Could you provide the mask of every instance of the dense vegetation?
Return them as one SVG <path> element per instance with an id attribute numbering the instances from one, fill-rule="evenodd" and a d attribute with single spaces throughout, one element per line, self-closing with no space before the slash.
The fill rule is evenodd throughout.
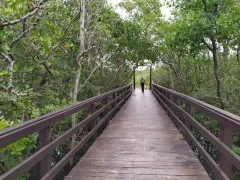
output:
<path id="1" fill-rule="evenodd" d="M 160 64 L 154 71 L 154 82 L 192 96 L 238 115 L 240 114 L 240 13 L 240 0 L 213 0 L 185 1 L 173 0 L 165 1 L 165 5 L 171 7 L 173 18 L 168 20 L 163 16 L 160 8 L 162 5 L 159 0 L 126 0 L 119 4 L 128 14 L 128 18 L 122 19 L 105 0 L 74 0 L 70 1 L 62 0 L 2 0 L 0 5 L 0 130 L 1 130 L 55 110 L 129 83 L 132 78 L 132 68 L 144 65 L 145 60 Z M 33 135 L 0 150 L 0 174 L 5 172 L 36 150 L 37 144 L 37 135 Z M 76 115 L 52 127 L 52 138 L 56 138 L 83 118 L 85 112 L 81 112 Z M 72 147 L 64 146 L 53 155 L 58 158 Z M 214 134 L 218 135 L 218 126 L 214 122 L 208 126 Z M 234 150 L 240 154 L 239 139 L 236 135 Z M 209 123 L 202 114 L 197 117 L 203 124 Z M 32 173 L 28 173 L 23 178 L 31 178 Z"/>

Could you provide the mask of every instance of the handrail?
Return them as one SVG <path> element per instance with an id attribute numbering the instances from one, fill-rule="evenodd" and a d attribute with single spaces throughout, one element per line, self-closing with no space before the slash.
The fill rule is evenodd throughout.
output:
<path id="1" fill-rule="evenodd" d="M 207 109 L 210 111 L 214 111 L 215 117 L 211 117 L 214 118 L 215 118 L 220 121 L 225 120 L 227 120 L 233 123 L 232 126 L 232 127 L 236 129 L 233 129 L 239 131 L 240 129 L 240 117 L 236 115 L 229 112 L 223 110 L 219 108 L 196 99 L 190 96 L 183 94 L 180 93 L 164 87 L 157 85 L 157 86 L 161 87 L 161 89 L 171 93 L 172 94 L 176 96 L 182 100 L 184 100 L 188 103 L 193 106 L 195 106 L 196 109 L 203 110 Z M 154 85 L 156 85 L 155 83 Z M 209 113 L 210 115 L 210 112 Z"/>
<path id="2" fill-rule="evenodd" d="M 16 179 L 33 166 L 40 161 L 41 167 L 41 175 L 42 179 L 53 179 L 61 170 L 66 164 L 81 148 L 89 139 L 94 138 L 97 131 L 109 118 L 112 115 L 123 105 L 132 93 L 132 84 L 119 88 L 100 95 L 89 99 L 68 107 L 28 121 L 18 126 L 12 127 L 0 132 L 0 148 L 8 145 L 12 143 L 36 132 L 39 132 L 39 143 L 40 145 L 39 150 L 16 166 L 1 176 L 0 175 L 0 179 Z M 70 128 L 69 130 L 59 137 L 50 142 L 50 126 L 54 123 L 59 121 L 85 108 L 90 108 L 90 113 L 88 117 L 87 117 L 74 127 Z M 52 151 L 58 146 L 63 143 L 67 140 L 74 134 L 85 127 L 88 127 L 89 130 L 87 135 L 59 162 L 51 169 L 49 165 Z M 104 105 L 100 109 L 96 110 L 95 103 L 102 101 L 104 99 Z M 95 118 L 102 113 L 107 111 L 107 114 L 97 123 Z"/>
<path id="3" fill-rule="evenodd" d="M 77 112 L 93 103 L 95 101 L 100 101 L 109 96 L 115 93 L 120 91 L 125 88 L 130 86 L 132 85 L 128 85 L 100 95 L 91 98 L 63 109 L 53 112 L 47 114 L 33 119 L 25 122 L 19 125 L 14 126 L 6 129 L 0 132 L 0 148 L 4 147 L 22 138 L 23 137 L 27 136 L 43 129 L 51 124 L 61 120 Z"/>
<path id="4" fill-rule="evenodd" d="M 233 165 L 240 170 L 240 157 L 236 153 L 232 151 L 233 135 L 233 131 L 239 132 L 240 128 L 240 117 L 237 116 L 218 108 L 188 96 L 166 88 L 159 85 L 153 83 L 153 93 L 156 97 L 160 103 L 166 110 L 169 114 L 172 119 L 180 126 L 184 132 L 185 139 L 190 143 L 191 142 L 195 144 L 195 145 L 201 153 L 205 160 L 212 169 L 217 176 L 222 179 L 230 179 L 232 175 L 232 165 Z M 206 128 L 195 119 L 192 114 L 192 108 L 194 108 L 211 118 L 217 120 L 220 124 L 220 139 L 214 135 Z M 220 152 L 220 161 L 219 166 L 205 150 L 193 135 L 191 126 L 195 128 L 207 138 Z M 182 106 L 184 103 L 184 109 L 180 105 L 180 101 Z M 180 117 L 180 114 L 184 119 L 183 121 Z"/>

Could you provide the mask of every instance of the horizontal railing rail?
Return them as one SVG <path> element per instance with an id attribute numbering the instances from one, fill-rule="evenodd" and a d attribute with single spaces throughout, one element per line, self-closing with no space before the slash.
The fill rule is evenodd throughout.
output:
<path id="1" fill-rule="evenodd" d="M 184 137 L 188 143 L 193 143 L 197 148 L 207 163 L 211 168 L 214 173 L 221 179 L 231 179 L 232 175 L 232 167 L 234 166 L 240 171 L 240 157 L 232 150 L 233 140 L 233 133 L 240 133 L 240 117 L 237 116 L 218 108 L 188 96 L 166 88 L 159 85 L 153 83 L 153 93 L 166 111 L 176 124 L 180 126 L 184 133 Z M 220 137 L 218 138 L 199 122 L 194 118 L 192 111 L 194 108 L 208 117 L 213 119 L 219 122 L 220 126 Z M 220 151 L 220 157 L 219 164 L 216 163 L 204 148 L 198 141 L 195 137 L 192 131 L 193 129 L 192 127 L 196 128 L 198 131 L 206 137 L 206 139 L 212 143 L 216 149 Z"/>
<path id="2" fill-rule="evenodd" d="M 102 125 L 107 123 L 110 118 L 126 101 L 130 96 L 132 92 L 132 84 L 119 88 L 92 98 L 86 100 L 66 108 L 50 113 L 34 119 L 28 121 L 16 126 L 7 129 L 0 132 L 0 148 L 5 147 L 21 139 L 34 133 L 39 133 L 39 150 L 24 160 L 19 164 L 4 174 L 0 176 L 0 179 L 9 180 L 16 179 L 40 161 L 40 170 L 42 179 L 47 179 L 49 180 L 54 178 L 70 160 L 83 146 L 88 140 L 92 139 L 96 139 L 96 134 Z M 86 108 L 88 108 L 90 112 L 88 116 L 74 127 L 71 128 L 63 134 L 57 138 L 50 142 L 50 129 L 51 125 L 64 119 Z M 68 152 L 55 166 L 51 168 L 51 155 L 54 150 L 60 145 L 72 137 L 76 133 L 84 128 L 86 128 L 88 132 L 73 149 Z M 105 112 L 105 116 L 97 123 L 96 119 L 99 115 Z M 102 102 L 100 101 L 104 101 L 103 106 L 98 109 L 96 107 L 96 103 Z"/>

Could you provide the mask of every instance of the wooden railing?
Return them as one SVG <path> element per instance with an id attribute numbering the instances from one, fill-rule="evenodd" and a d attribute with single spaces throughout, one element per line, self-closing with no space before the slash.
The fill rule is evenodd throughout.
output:
<path id="1" fill-rule="evenodd" d="M 0 148 L 5 147 L 21 139 L 34 133 L 39 132 L 39 150 L 16 166 L 1 176 L 0 177 L 1 180 L 9 180 L 16 179 L 40 161 L 40 170 L 42 179 L 47 180 L 53 179 L 63 168 L 69 161 L 86 143 L 89 139 L 96 138 L 96 133 L 103 124 L 107 122 L 126 101 L 130 96 L 132 92 L 132 84 L 114 90 L 89 99 L 81 102 L 72 106 L 45 115 L 28 121 L 20 125 L 12 127 L 0 132 Z M 69 129 L 69 130 L 59 137 L 50 142 L 50 131 L 53 124 L 62 120 L 65 118 L 86 108 L 88 109 L 90 113 L 87 117 L 74 127 Z M 88 132 L 73 149 L 68 152 L 54 167 L 51 167 L 51 154 L 58 146 L 66 141 L 71 138 L 73 134 L 84 128 L 86 128 Z M 105 112 L 105 116 L 97 123 L 96 119 L 100 114 Z M 97 103 L 103 104 L 100 108 L 96 108 Z"/>
<path id="2" fill-rule="evenodd" d="M 201 155 L 215 174 L 216 174 L 219 179 L 232 179 L 232 169 L 234 165 L 240 171 L 240 157 L 232 150 L 233 140 L 233 134 L 239 135 L 240 131 L 240 117 L 208 104 L 190 97 L 158 85 L 153 83 L 153 93 L 156 97 L 161 105 L 167 112 L 176 125 L 179 126 L 184 133 L 184 136 L 187 142 L 193 144 L 197 148 Z M 220 136 L 218 137 L 211 133 L 210 131 L 194 118 L 194 109 L 202 113 L 207 116 L 207 117 L 218 121 L 220 125 Z M 211 142 L 216 149 L 220 151 L 220 155 L 219 164 L 215 162 L 209 154 L 204 148 L 198 141 L 195 137 L 193 133 L 193 129 L 197 129 L 207 140 Z"/>

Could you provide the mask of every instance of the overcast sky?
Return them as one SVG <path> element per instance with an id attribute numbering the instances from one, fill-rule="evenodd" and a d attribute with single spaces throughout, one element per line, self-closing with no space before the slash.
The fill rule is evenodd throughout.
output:
<path id="1" fill-rule="evenodd" d="M 170 16 L 171 18 L 171 12 L 169 11 L 171 11 L 168 7 L 164 6 L 162 7 L 161 8 L 163 14 L 166 18 L 167 20 Z M 116 13 L 117 11 L 120 15 L 121 14 L 122 17 L 126 16 L 126 14 L 122 9 L 118 7 L 117 9 L 116 7 Z M 119 3 L 123 1 L 121 0 L 107 0 L 114 6 L 115 6 Z M 164 2 L 164 0 L 160 0 L 163 2 Z"/>

